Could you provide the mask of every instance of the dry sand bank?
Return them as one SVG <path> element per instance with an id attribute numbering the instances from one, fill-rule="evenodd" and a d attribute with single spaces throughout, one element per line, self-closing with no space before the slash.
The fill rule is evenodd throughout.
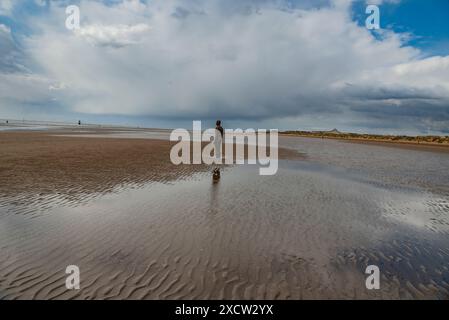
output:
<path id="1" fill-rule="evenodd" d="M 404 141 L 381 140 L 369 139 L 346 138 L 338 137 L 328 137 L 330 136 L 321 137 L 309 135 L 301 135 L 280 133 L 280 136 L 297 137 L 309 138 L 316 139 L 326 139 L 342 141 L 350 143 L 355 143 L 373 145 L 377 145 L 389 147 L 393 147 L 406 149 L 413 150 L 423 151 L 438 152 L 444 152 L 449 153 L 449 144 L 443 144 L 424 142 L 419 143 L 411 141 L 410 142 Z"/>

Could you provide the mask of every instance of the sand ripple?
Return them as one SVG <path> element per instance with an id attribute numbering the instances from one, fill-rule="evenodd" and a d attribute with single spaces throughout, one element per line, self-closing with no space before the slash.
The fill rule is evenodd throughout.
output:
<path id="1" fill-rule="evenodd" d="M 283 167 L 277 179 L 266 179 L 245 168 L 226 168 L 219 184 L 213 184 L 209 173 L 199 173 L 188 179 L 172 184 L 154 182 L 135 189 L 122 190 L 76 206 L 65 205 L 48 209 L 48 214 L 24 220 L 22 215 L 7 215 L 2 218 L 0 237 L 2 257 L 0 264 L 0 297 L 6 299 L 207 299 L 211 298 L 250 299 L 359 298 L 447 298 L 449 250 L 442 245 L 447 238 L 444 227 L 433 228 L 436 222 L 432 219 L 430 224 L 412 224 L 400 218 L 410 194 L 393 192 L 355 181 L 346 181 L 343 189 L 342 180 L 331 173 L 318 173 L 293 166 Z M 365 290 L 364 268 L 371 263 L 378 264 L 383 272 L 382 289 L 376 292 Z M 65 266 L 77 264 L 81 270 L 81 291 L 68 291 L 65 287 Z M 446 200 L 424 196 L 421 202 L 430 214 L 447 212 Z M 282 193 L 272 193 L 282 188 Z"/>

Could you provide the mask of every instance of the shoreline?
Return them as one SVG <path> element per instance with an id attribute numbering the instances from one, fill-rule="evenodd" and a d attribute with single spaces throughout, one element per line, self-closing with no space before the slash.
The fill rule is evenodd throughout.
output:
<path id="1" fill-rule="evenodd" d="M 362 144 L 373 145 L 377 145 L 391 147 L 403 148 L 413 150 L 431 151 L 442 152 L 449 152 L 449 144 L 444 144 L 428 142 L 402 141 L 398 141 L 375 139 L 353 138 L 334 137 L 328 136 L 320 136 L 304 135 L 283 133 L 279 133 L 279 136 L 298 137 L 302 138 L 323 139 L 336 140 L 345 142 Z"/>

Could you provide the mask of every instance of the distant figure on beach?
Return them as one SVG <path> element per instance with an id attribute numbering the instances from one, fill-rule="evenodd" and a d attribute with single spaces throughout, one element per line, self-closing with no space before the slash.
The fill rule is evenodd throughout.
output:
<path id="1" fill-rule="evenodd" d="M 81 121 L 79 119 L 78 124 L 79 125 L 81 125 Z"/>
<path id="2" fill-rule="evenodd" d="M 8 122 L 10 121 L 6 120 L 6 124 L 10 123 Z"/>
<path id="3" fill-rule="evenodd" d="M 221 158 L 221 150 L 223 137 L 224 131 L 223 127 L 221 125 L 221 120 L 217 120 L 216 123 L 216 128 L 215 128 L 220 134 L 215 137 L 215 146 L 216 158 L 219 159 Z"/>

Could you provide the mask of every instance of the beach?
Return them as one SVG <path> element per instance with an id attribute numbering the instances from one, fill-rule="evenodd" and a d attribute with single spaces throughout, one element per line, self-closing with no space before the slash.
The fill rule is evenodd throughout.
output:
<path id="1" fill-rule="evenodd" d="M 212 167 L 205 165 L 172 165 L 169 155 L 173 143 L 168 141 L 168 131 L 72 127 L 37 131 L 0 131 L 0 299 L 449 299 L 449 153 L 419 146 L 399 147 L 331 140 L 285 136 L 279 139 L 279 169 L 275 176 L 260 176 L 256 165 L 222 165 L 220 181 L 212 180 Z M 368 290 L 365 285 L 367 265 L 378 265 L 381 275 L 380 290 Z M 80 266 L 80 290 L 66 290 L 67 265 Z"/>

